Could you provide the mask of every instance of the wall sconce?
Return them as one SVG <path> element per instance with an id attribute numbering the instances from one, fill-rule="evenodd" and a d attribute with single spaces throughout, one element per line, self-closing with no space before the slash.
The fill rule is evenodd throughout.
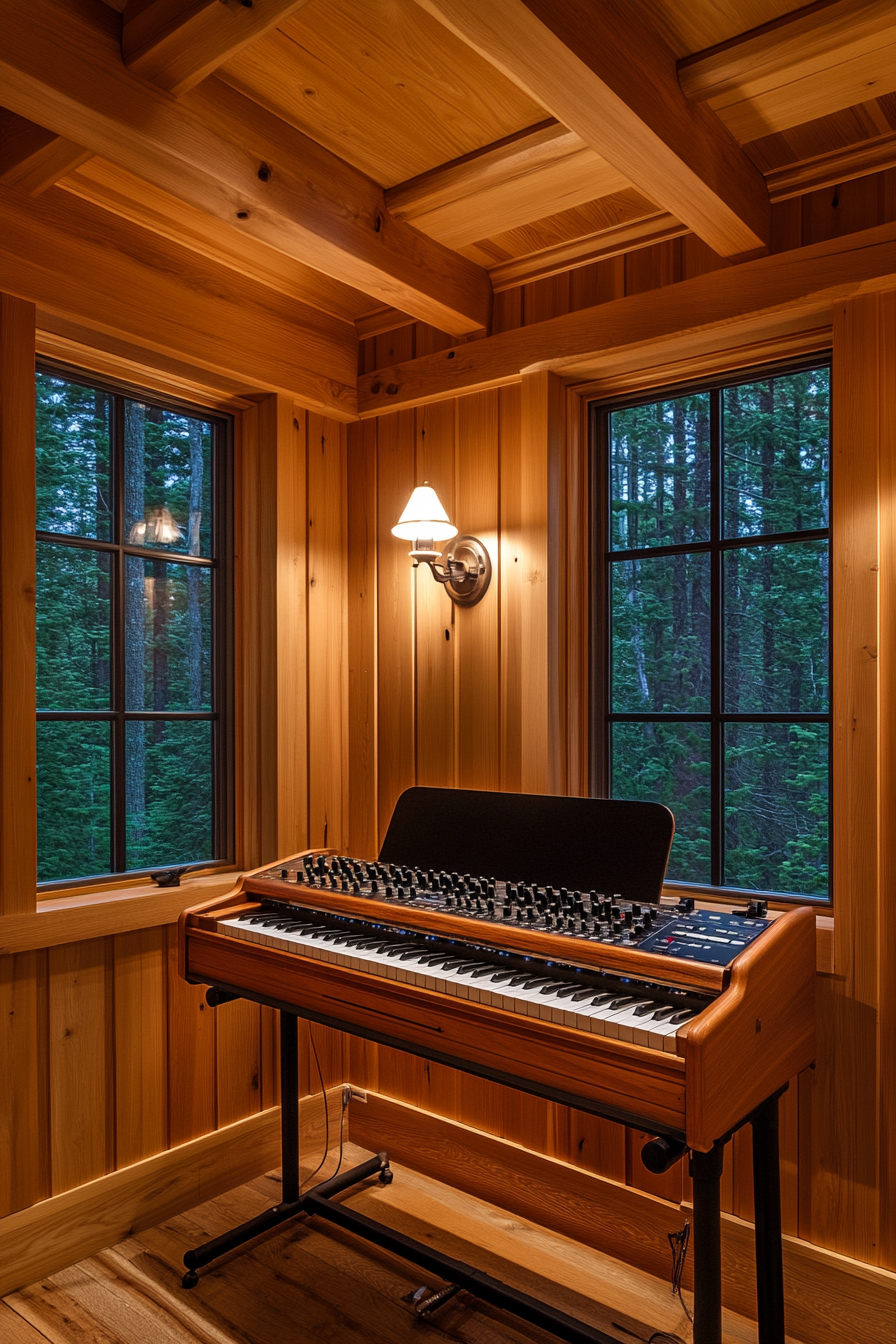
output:
<path id="1" fill-rule="evenodd" d="M 414 546 L 409 553 L 415 568 L 422 562 L 428 566 L 437 582 L 443 584 L 452 600 L 459 605 L 470 606 L 478 602 L 487 590 L 491 576 L 491 560 L 481 540 L 468 535 L 457 536 L 457 528 L 452 525 L 434 490 L 425 483 L 413 491 L 406 507 L 392 533 L 398 538 L 411 541 Z M 435 548 L 434 543 L 453 540 L 453 545 L 443 553 Z"/>
<path id="2" fill-rule="evenodd" d="M 128 535 L 128 543 L 132 545 L 145 545 L 149 547 L 175 543 L 183 539 L 182 531 L 176 523 L 167 507 L 161 506 L 147 510 L 145 518 L 135 523 L 131 528 Z"/>

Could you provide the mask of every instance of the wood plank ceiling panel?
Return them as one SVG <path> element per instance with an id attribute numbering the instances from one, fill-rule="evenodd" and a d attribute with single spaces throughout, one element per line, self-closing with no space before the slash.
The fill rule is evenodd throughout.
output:
<path id="1" fill-rule="evenodd" d="M 218 76 L 384 185 L 390 187 L 543 120 L 546 114 L 540 106 L 409 0 L 314 0 L 219 69 Z"/>
<path id="2" fill-rule="evenodd" d="M 642 0 L 636 0 L 646 19 L 680 58 L 730 40 L 749 30 L 774 21 L 803 8 L 791 0 L 699 0 Z"/>

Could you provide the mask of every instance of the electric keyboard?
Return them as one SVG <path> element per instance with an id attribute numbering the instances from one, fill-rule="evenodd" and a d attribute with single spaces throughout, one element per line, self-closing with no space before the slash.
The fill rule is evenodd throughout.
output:
<path id="1" fill-rule="evenodd" d="M 645 1130 L 656 1136 L 650 1164 L 662 1171 L 690 1149 L 695 1205 L 697 1344 L 714 1344 L 720 1327 L 719 1186 L 723 1145 L 738 1127 L 750 1121 L 754 1136 L 761 1340 L 783 1340 L 776 1122 L 778 1094 L 814 1059 L 815 916 L 808 907 L 771 915 L 758 899 L 737 910 L 662 897 L 663 882 L 675 822 L 659 805 L 413 788 L 402 795 L 376 862 L 314 849 L 245 874 L 231 893 L 181 915 L 179 935 L 180 972 L 190 981 L 211 986 L 210 1003 L 242 996 L 281 1010 L 281 1069 L 294 1092 L 296 1015 Z M 265 1216 L 268 1227 L 305 1208 L 387 1244 L 387 1237 L 322 1196 L 299 1196 L 294 1139 L 297 1099 L 283 1122 L 284 1161 L 291 1197 Z M 262 1230 L 255 1222 L 185 1256 L 187 1285 L 195 1282 L 195 1269 Z M 499 1299 L 514 1308 L 512 1290 L 498 1285 Z M 419 1260 L 425 1252 L 416 1246 L 401 1252 Z M 389 1162 L 383 1153 L 378 1170 L 386 1180 Z"/>

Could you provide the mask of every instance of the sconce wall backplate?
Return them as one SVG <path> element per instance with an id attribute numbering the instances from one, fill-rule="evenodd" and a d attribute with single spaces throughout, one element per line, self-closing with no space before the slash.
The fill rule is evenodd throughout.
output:
<path id="1" fill-rule="evenodd" d="M 442 562 L 446 569 L 450 561 L 465 564 L 466 572 L 462 578 L 452 578 L 445 585 L 453 601 L 462 606 L 472 606 L 479 602 L 487 590 L 491 579 L 492 567 L 488 551 L 479 539 L 469 535 L 455 537 L 442 553 Z"/>

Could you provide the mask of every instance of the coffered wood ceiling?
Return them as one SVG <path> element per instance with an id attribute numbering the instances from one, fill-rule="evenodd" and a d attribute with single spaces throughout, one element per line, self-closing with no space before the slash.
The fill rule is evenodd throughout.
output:
<path id="1" fill-rule="evenodd" d="M 10 196 L 79 197 L 116 229 L 148 230 L 297 302 L 297 313 L 321 312 L 346 325 L 391 308 L 458 336 L 488 329 L 491 291 L 691 230 L 724 257 L 761 251 L 768 239 L 769 201 L 896 164 L 896 18 L 890 0 L 832 0 L 799 8 L 781 0 L 427 0 L 206 0 L 0 0 L 4 37 L 0 60 L 0 182 Z"/>

